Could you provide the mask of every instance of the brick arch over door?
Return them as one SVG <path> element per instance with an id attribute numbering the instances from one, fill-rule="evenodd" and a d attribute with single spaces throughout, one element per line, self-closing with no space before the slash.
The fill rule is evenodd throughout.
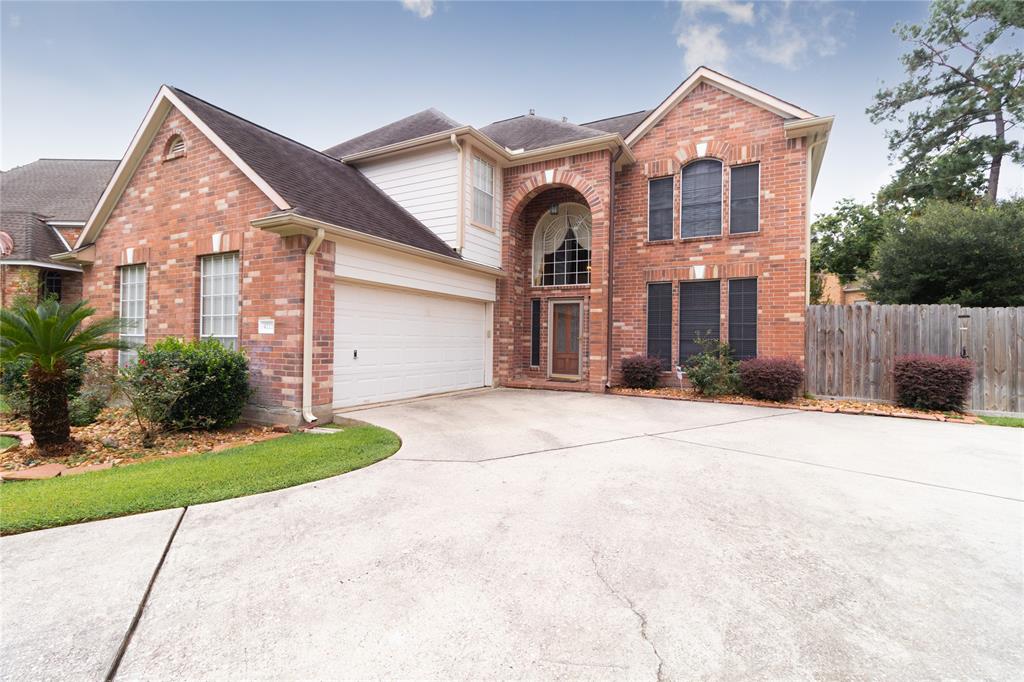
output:
<path id="1" fill-rule="evenodd" d="M 591 183 L 575 172 L 564 169 L 550 169 L 530 175 L 510 194 L 505 202 L 504 215 L 508 216 L 508 225 L 515 225 L 522 212 L 532 199 L 543 191 L 560 186 L 574 189 L 581 194 L 588 204 L 593 222 L 603 222 L 606 218 L 605 204 L 600 195 Z"/>

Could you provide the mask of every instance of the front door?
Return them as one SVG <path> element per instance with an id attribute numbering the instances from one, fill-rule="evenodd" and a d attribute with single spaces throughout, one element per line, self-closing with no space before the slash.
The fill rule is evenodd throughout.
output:
<path id="1" fill-rule="evenodd" d="M 580 327 L 581 305 L 579 301 L 574 302 L 553 302 L 552 307 L 552 324 L 553 340 L 551 354 L 551 376 L 578 378 L 580 371 Z"/>

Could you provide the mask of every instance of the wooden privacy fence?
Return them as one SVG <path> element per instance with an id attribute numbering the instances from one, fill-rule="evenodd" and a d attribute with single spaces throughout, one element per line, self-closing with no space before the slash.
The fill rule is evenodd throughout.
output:
<path id="1" fill-rule="evenodd" d="M 896 356 L 911 354 L 959 355 L 961 346 L 958 315 L 967 315 L 964 344 L 976 370 L 969 410 L 1015 414 L 1024 413 L 1024 308 L 962 308 L 957 305 L 858 305 L 811 305 L 807 307 L 806 348 L 806 382 L 809 393 L 822 396 L 891 401 L 895 399 L 892 372 Z"/>

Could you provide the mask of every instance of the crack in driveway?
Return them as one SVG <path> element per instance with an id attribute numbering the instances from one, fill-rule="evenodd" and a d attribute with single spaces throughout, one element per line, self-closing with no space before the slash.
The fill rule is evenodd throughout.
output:
<path id="1" fill-rule="evenodd" d="M 632 612 L 639 622 L 641 638 L 648 644 L 658 661 L 656 672 L 656 680 L 660 682 L 664 681 L 664 661 L 655 644 L 648 634 L 648 621 L 646 615 L 638 609 L 633 601 L 628 595 L 617 590 L 601 572 L 597 559 L 598 554 L 596 549 L 592 549 L 591 560 L 595 574 L 605 586 L 609 593 L 625 605 Z"/>

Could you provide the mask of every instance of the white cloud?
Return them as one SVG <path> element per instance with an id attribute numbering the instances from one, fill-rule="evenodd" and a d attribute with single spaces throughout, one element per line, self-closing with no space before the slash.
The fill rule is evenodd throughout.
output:
<path id="1" fill-rule="evenodd" d="M 416 14 L 421 18 L 425 19 L 430 17 L 434 13 L 435 5 L 434 0 L 401 0 L 404 8 Z"/>
<path id="2" fill-rule="evenodd" d="M 718 12 L 725 15 L 728 20 L 734 23 L 749 24 L 754 23 L 754 6 L 752 2 L 743 3 L 732 0 L 681 0 L 684 13 L 691 17 L 704 13 Z"/>
<path id="3" fill-rule="evenodd" d="M 745 56 L 788 69 L 797 69 L 810 58 L 834 56 L 842 45 L 842 35 L 846 32 L 853 17 L 852 12 L 833 3 L 823 2 L 765 2 L 756 7 L 751 3 L 742 3 L 735 0 L 681 0 L 680 19 L 676 27 L 677 43 L 684 48 L 684 62 L 688 70 L 702 63 L 712 67 L 712 59 L 720 67 L 731 56 Z"/>
<path id="4" fill-rule="evenodd" d="M 684 64 L 687 71 L 692 71 L 702 65 L 721 70 L 724 69 L 730 54 L 728 46 L 721 37 L 722 27 L 714 25 L 690 24 L 684 31 L 677 36 L 677 44 L 684 48 Z"/>

